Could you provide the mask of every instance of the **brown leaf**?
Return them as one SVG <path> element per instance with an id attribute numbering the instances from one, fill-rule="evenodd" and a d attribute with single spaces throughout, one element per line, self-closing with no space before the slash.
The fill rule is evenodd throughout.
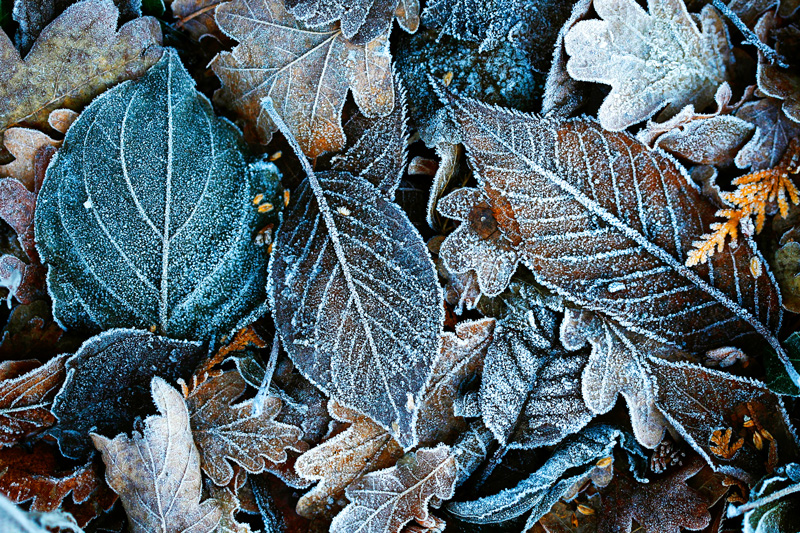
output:
<path id="1" fill-rule="evenodd" d="M 0 140 L 9 126 L 20 124 L 45 128 L 50 111 L 62 107 L 77 109 L 88 103 L 92 98 L 118 82 L 141 75 L 161 57 L 161 32 L 156 20 L 149 17 L 141 18 L 125 24 L 117 31 L 118 10 L 111 0 L 88 0 L 71 6 L 43 31 L 24 61 L 7 36 L 0 34 Z"/>
<path id="2" fill-rule="evenodd" d="M 346 143 L 340 116 L 349 87 L 358 106 L 366 117 L 383 116 L 391 112 L 395 105 L 388 36 L 388 31 L 367 44 L 357 45 L 346 40 L 337 25 L 310 30 L 285 11 L 282 0 L 235 0 L 218 7 L 215 20 L 223 32 L 241 43 L 230 52 L 220 53 L 213 62 L 213 69 L 224 85 L 215 95 L 215 101 L 239 114 L 262 142 L 269 142 L 276 127 L 262 107 L 262 100 L 271 97 L 279 114 L 287 124 L 306 155 L 313 158 L 325 152 L 341 150 Z"/>
<path id="3" fill-rule="evenodd" d="M 682 528 L 695 531 L 703 529 L 710 523 L 709 502 L 686 484 L 686 480 L 698 473 L 703 468 L 703 461 L 695 456 L 685 466 L 666 477 L 646 484 L 636 482 L 625 473 L 620 471 L 616 472 L 613 483 L 601 492 L 602 508 L 598 522 L 598 533 L 630 533 L 632 529 L 632 521 L 636 521 L 646 533 L 681 533 Z"/>
<path id="4" fill-rule="evenodd" d="M 92 460 L 82 466 L 66 469 L 60 467 L 61 458 L 56 447 L 39 442 L 29 450 L 19 447 L 15 447 L 0 449 L 0 492 L 17 504 L 30 501 L 30 510 L 40 512 L 52 511 L 62 506 L 70 511 L 82 526 L 102 512 L 109 509 L 118 497 L 107 486 L 102 477 L 102 468 L 98 460 Z M 65 500 L 71 493 L 71 499 Z"/>
<path id="5" fill-rule="evenodd" d="M 217 6 L 224 4 L 226 0 L 174 0 L 171 4 L 171 9 L 174 16 L 177 20 L 176 26 L 188 32 L 191 37 L 199 41 L 201 37 L 210 35 L 221 39 L 222 34 L 217 26 L 214 16 Z"/>
<path id="6" fill-rule="evenodd" d="M 428 504 L 432 499 L 447 500 L 453 496 L 457 475 L 456 461 L 449 446 L 441 444 L 435 448 L 422 448 L 405 456 L 393 467 L 368 474 L 349 486 L 345 493 L 351 503 L 335 517 L 330 529 L 331 533 L 398 533 L 404 525 L 413 520 L 426 527 L 433 527 L 438 521 L 428 513 Z"/>
<path id="7" fill-rule="evenodd" d="M 775 333 L 782 318 L 777 285 L 764 268 L 757 277 L 750 267 L 753 258 L 765 264 L 751 239 L 743 239 L 732 253 L 712 256 L 710 264 L 688 268 L 684 261 L 693 243 L 713 221 L 716 209 L 689 181 L 683 169 L 673 159 L 652 151 L 626 133 L 610 133 L 588 119 L 565 120 L 541 118 L 446 95 L 458 124 L 482 189 L 459 189 L 440 202 L 441 213 L 465 222 L 442 243 L 440 255 L 455 273 L 476 270 L 482 291 L 489 296 L 502 292 L 520 259 L 533 273 L 537 282 L 578 304 L 614 320 L 632 332 L 674 348 L 698 352 L 739 341 L 763 339 L 786 358 Z M 792 367 L 786 370 L 800 383 L 800 377 Z"/>
<path id="8" fill-rule="evenodd" d="M 26 189 L 32 193 L 35 191 L 34 176 L 34 165 L 36 155 L 40 148 L 47 146 L 58 147 L 62 143 L 41 132 L 27 128 L 9 128 L 5 133 L 3 140 L 6 149 L 15 157 L 14 161 L 5 165 L 0 165 L 0 177 L 8 177 L 13 178 L 24 185 Z"/>
<path id="9" fill-rule="evenodd" d="M 752 137 L 736 156 L 735 163 L 740 168 L 750 167 L 752 171 L 760 170 L 775 167 L 780 161 L 792 138 L 800 136 L 800 125 L 786 117 L 781 110 L 781 104 L 779 100 L 772 98 L 764 98 L 754 102 L 750 102 L 742 106 L 736 113 L 736 117 L 743 119 L 756 126 L 756 130 Z"/>
<path id="10" fill-rule="evenodd" d="M 21 375 L 18 374 L 24 367 L 20 367 L 19 362 L 7 362 L 0 364 L 0 368 L 13 369 L 5 371 L 0 382 L 0 447 L 7 446 L 18 442 L 28 436 L 39 432 L 55 424 L 55 418 L 50 411 L 51 402 L 65 379 L 65 362 L 69 354 L 64 354 L 51 360 L 46 364 Z"/>
<path id="11" fill-rule="evenodd" d="M 454 414 L 454 404 L 458 396 L 459 387 L 467 378 L 480 370 L 493 336 L 495 322 L 494 318 L 485 318 L 477 321 L 465 321 L 457 324 L 455 333 L 447 332 L 443 334 L 440 353 L 431 370 L 423 394 L 418 416 L 417 430 L 420 442 L 424 445 L 431 446 L 438 442 L 446 442 L 452 439 L 454 434 L 467 428 L 464 419 Z"/>
<path id="12" fill-rule="evenodd" d="M 759 58 L 757 74 L 758 88 L 766 95 L 783 101 L 782 108 L 787 117 L 800 124 L 800 75 L 796 71 L 778 66 L 765 57 L 763 53 L 759 52 Z M 762 42 L 768 42 L 770 32 L 780 21 L 774 10 L 764 14 L 755 26 L 754 31 Z M 778 41 L 777 51 L 780 55 L 782 50 Z"/>
<path id="13" fill-rule="evenodd" d="M 106 481 L 119 496 L 129 518 L 132 533 L 149 533 L 153 531 L 164 533 L 179 533 L 191 528 L 192 533 L 211 533 L 221 520 L 222 512 L 217 500 L 207 499 L 201 503 L 201 481 L 200 456 L 193 440 L 189 422 L 189 414 L 181 394 L 157 376 L 152 382 L 153 399 L 160 414 L 146 418 L 144 433 L 134 432 L 132 437 L 122 434 L 112 440 L 93 433 L 92 438 L 106 465 Z"/>
<path id="14" fill-rule="evenodd" d="M 228 371 L 206 381 L 193 390 L 186 400 L 191 420 L 193 435 L 201 456 L 203 471 L 219 486 L 227 485 L 231 481 L 234 472 L 228 461 L 233 461 L 251 473 L 262 473 L 267 467 L 266 460 L 276 464 L 287 460 L 286 449 L 303 450 L 306 444 L 301 441 L 302 431 L 294 426 L 274 421 L 283 404 L 278 397 L 268 396 L 261 405 L 262 412 L 255 413 L 252 399 L 232 405 L 246 390 L 246 383 L 237 371 Z"/>
<path id="15" fill-rule="evenodd" d="M 29 304 L 22 304 L 15 306 L 2 333 L 0 341 L 0 359 L 5 361 L 17 358 L 35 358 L 39 360 L 48 360 L 61 353 L 74 352 L 81 344 L 83 337 L 77 332 L 66 333 L 57 325 L 53 319 L 49 302 L 45 300 L 37 300 Z"/>
<path id="16" fill-rule="evenodd" d="M 759 451 L 753 443 L 751 435 L 760 431 L 755 425 L 752 430 L 745 427 L 745 422 L 757 412 L 759 421 L 777 443 L 781 459 L 785 462 L 797 459 L 798 453 L 798 442 L 789 422 L 781 398 L 772 392 L 764 385 L 756 381 L 693 365 L 650 360 L 650 372 L 657 382 L 656 399 L 657 406 L 669 421 L 715 470 L 751 483 L 757 481 L 765 472 L 765 463 L 768 458 L 768 450 Z M 716 431 L 730 428 L 737 433 L 731 435 L 730 458 L 721 452 L 719 440 L 722 436 Z M 745 445 L 737 451 L 733 450 L 740 436 L 745 436 Z"/>
<path id="17" fill-rule="evenodd" d="M 366 474 L 392 465 L 403 455 L 403 450 L 387 431 L 362 414 L 330 401 L 329 412 L 338 421 L 351 424 L 345 430 L 300 456 L 295 466 L 296 471 L 304 478 L 320 482 L 297 502 L 297 514 L 310 519 L 320 517 L 330 519 L 347 503 L 344 499 L 345 489 L 354 481 Z"/>

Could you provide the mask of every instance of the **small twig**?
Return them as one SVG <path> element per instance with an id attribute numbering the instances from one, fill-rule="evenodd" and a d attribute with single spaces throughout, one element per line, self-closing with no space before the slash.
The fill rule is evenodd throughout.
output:
<path id="1" fill-rule="evenodd" d="M 265 373 L 252 405 L 252 412 L 253 416 L 259 416 L 263 411 L 264 403 L 269 393 L 269 391 L 274 374 L 280 350 L 280 338 L 276 332 L 273 342 L 272 347 L 266 368 Z"/>
<path id="2" fill-rule="evenodd" d="M 782 68 L 788 68 L 789 66 L 777 52 L 759 39 L 757 35 L 745 25 L 743 21 L 725 4 L 720 0 L 713 0 L 713 5 L 734 24 L 735 27 L 744 35 L 746 43 L 755 46 L 764 56 L 770 63 L 776 64 Z"/>
<path id="3" fill-rule="evenodd" d="M 747 503 L 737 507 L 732 506 L 728 508 L 727 516 L 731 518 L 739 516 L 747 512 L 768 504 L 795 493 L 800 492 L 800 483 L 796 484 L 793 484 L 767 496 Z"/>

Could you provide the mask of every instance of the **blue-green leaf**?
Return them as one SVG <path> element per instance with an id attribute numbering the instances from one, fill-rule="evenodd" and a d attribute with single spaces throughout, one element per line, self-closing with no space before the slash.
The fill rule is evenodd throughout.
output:
<path id="1" fill-rule="evenodd" d="M 248 165 L 240 132 L 231 123 L 215 117 L 207 99 L 195 90 L 194 83 L 173 50 L 169 52 L 140 80 L 123 83 L 95 100 L 68 131 L 64 145 L 48 169 L 36 211 L 36 238 L 41 256 L 48 267 L 48 288 L 53 300 L 55 319 L 64 327 L 88 327 L 95 330 L 116 327 L 148 328 L 177 339 L 214 340 L 261 315 L 265 311 L 267 251 L 254 239 L 266 220 L 252 200 L 260 193 L 277 208 L 281 203 L 271 200 L 279 193 L 275 166 L 262 163 Z"/>

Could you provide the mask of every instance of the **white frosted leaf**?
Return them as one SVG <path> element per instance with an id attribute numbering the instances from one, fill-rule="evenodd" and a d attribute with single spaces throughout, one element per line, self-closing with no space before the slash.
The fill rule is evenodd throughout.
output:
<path id="1" fill-rule="evenodd" d="M 344 172 L 332 172 L 317 176 L 322 195 L 316 197 L 307 179 L 294 194 L 295 202 L 278 233 L 270 267 L 270 290 L 276 323 L 290 357 L 307 377 L 340 402 L 366 414 L 389 431 L 406 449 L 417 442 L 414 424 L 416 408 L 431 365 L 440 347 L 440 330 L 443 317 L 442 297 L 433 264 L 419 234 L 399 207 L 386 199 L 377 188 L 365 180 Z M 317 202 L 324 202 L 322 214 Z"/>
<path id="2" fill-rule="evenodd" d="M 48 287 L 54 302 L 54 316 L 63 327 L 87 327 L 93 329 L 124 327 L 150 328 L 176 338 L 205 340 L 227 334 L 241 322 L 252 321 L 265 311 L 267 251 L 252 238 L 265 221 L 251 201 L 258 193 L 276 194 L 278 172 L 272 164 L 248 168 L 240 133 L 228 122 L 215 117 L 207 99 L 195 90 L 193 81 L 173 51 L 169 51 L 141 80 L 123 83 L 95 100 L 69 129 L 63 147 L 49 167 L 36 209 L 36 237 L 42 258 L 48 266 Z"/>

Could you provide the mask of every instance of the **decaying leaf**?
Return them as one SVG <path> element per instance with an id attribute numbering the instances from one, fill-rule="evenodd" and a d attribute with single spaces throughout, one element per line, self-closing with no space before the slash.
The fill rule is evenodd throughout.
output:
<path id="1" fill-rule="evenodd" d="M 0 449 L 0 492 L 16 503 L 30 502 L 30 510 L 40 512 L 54 511 L 62 506 L 71 510 L 79 525 L 83 526 L 90 520 L 109 508 L 116 500 L 116 495 L 105 484 L 102 477 L 102 467 L 98 460 L 91 460 L 86 464 L 64 469 L 59 463 L 60 458 L 56 447 L 39 442 L 29 449 L 18 447 Z"/>
<path id="2" fill-rule="evenodd" d="M 331 415 L 338 421 L 351 424 L 347 429 L 300 456 L 295 466 L 296 471 L 306 479 L 319 482 L 313 489 L 301 497 L 297 504 L 297 513 L 307 518 L 320 517 L 331 518 L 346 505 L 345 491 L 350 484 L 370 472 L 390 467 L 402 456 L 402 449 L 387 431 L 373 422 L 367 417 L 331 401 L 328 408 Z"/>
<path id="3" fill-rule="evenodd" d="M 46 513 L 32 512 L 27 512 L 14 505 L 5 497 L 0 494 L 0 521 L 6 529 L 6 533 L 49 533 L 55 528 L 63 532 L 84 533 L 72 516 L 65 512 L 55 511 Z"/>
<path id="4" fill-rule="evenodd" d="M 414 32 L 419 24 L 419 0 L 286 0 L 290 12 L 309 26 L 314 28 L 340 21 L 342 34 L 347 40 L 356 44 L 367 43 L 388 32 L 396 15 L 402 28 L 410 33 Z"/>
<path id="5" fill-rule="evenodd" d="M 555 312 L 548 309 L 540 302 L 534 300 L 528 305 L 523 305 L 499 322 L 488 350 L 481 380 L 480 397 L 480 410 L 484 422 L 501 444 L 513 448 L 532 448 L 557 444 L 570 434 L 579 431 L 592 419 L 593 414 L 584 401 L 581 389 L 581 374 L 589 357 L 588 349 L 568 352 L 562 347 L 558 335 L 558 324 Z"/>
<path id="6" fill-rule="evenodd" d="M 429 513 L 428 506 L 433 497 L 438 501 L 450 499 L 454 492 L 457 475 L 456 460 L 448 446 L 441 444 L 434 448 L 422 448 L 403 457 L 396 466 L 368 474 L 350 485 L 345 492 L 351 503 L 333 519 L 330 529 L 331 533 L 399 533 L 404 525 L 413 520 L 424 526 L 429 526 L 437 522 Z"/>
<path id="7" fill-rule="evenodd" d="M 116 327 L 152 328 L 173 338 L 214 340 L 265 313 L 266 255 L 252 237 L 282 205 L 274 198 L 280 196 L 277 169 L 272 163 L 247 163 L 246 149 L 238 131 L 229 122 L 216 118 L 207 99 L 195 90 L 194 83 L 174 51 L 169 51 L 142 79 L 118 85 L 94 101 L 69 130 L 63 146 L 49 167 L 36 210 L 36 240 L 43 259 L 48 266 L 48 288 L 54 302 L 54 316 L 63 327 L 84 327 L 95 330 Z M 252 200 L 260 192 L 275 209 L 263 215 Z"/>
<path id="8" fill-rule="evenodd" d="M 310 30 L 287 12 L 281 0 L 235 0 L 218 7 L 215 20 L 223 32 L 240 43 L 231 53 L 225 52 L 215 58 L 213 68 L 224 87 L 215 94 L 215 101 L 237 112 L 263 142 L 268 143 L 277 127 L 262 106 L 263 99 L 272 98 L 277 111 L 287 124 L 306 155 L 313 158 L 323 153 L 342 149 L 346 143 L 340 115 L 349 88 L 362 112 L 368 117 L 382 116 L 391 112 L 395 105 L 395 97 L 387 31 L 367 44 L 355 44 L 348 41 L 337 24 Z"/>
<path id="9" fill-rule="evenodd" d="M 220 521 L 222 512 L 217 500 L 209 499 L 201 502 L 201 481 L 200 456 L 192 438 L 188 412 L 181 394 L 157 376 L 151 384 L 153 400 L 161 414 L 146 418 L 144 433 L 134 432 L 132 437 L 122 434 L 112 440 L 93 433 L 92 440 L 102 455 L 106 468 L 106 481 L 119 495 L 130 522 L 132 533 L 177 533 L 187 531 L 195 533 L 212 533 Z"/>
<path id="10" fill-rule="evenodd" d="M 707 508 L 709 504 L 702 496 L 686 484 L 686 480 L 699 472 L 704 463 L 696 455 L 691 461 L 665 478 L 645 484 L 636 482 L 624 473 L 617 471 L 613 482 L 601 492 L 603 504 L 598 523 L 598 532 L 604 533 L 616 532 L 631 533 L 633 520 L 637 523 L 645 533 L 680 533 L 682 528 L 694 531 L 701 530 L 710 524 L 711 518 Z"/>
<path id="11" fill-rule="evenodd" d="M 89 435 L 90 431 L 114 434 L 130 431 L 135 418 L 149 413 L 150 384 L 155 375 L 173 382 L 180 378 L 188 378 L 203 355 L 202 346 L 198 343 L 175 340 L 139 330 L 111 329 L 89 339 L 66 362 L 66 378 L 53 403 L 52 411 L 58 422 L 51 432 L 59 441 L 61 451 L 68 457 L 79 458 L 89 456 L 94 450 Z"/>
<path id="12" fill-rule="evenodd" d="M 387 200 L 376 187 L 364 179 L 345 172 L 334 171 L 316 175 L 297 146 L 307 177 L 294 194 L 294 205 L 283 222 L 270 262 L 269 288 L 276 325 L 289 354 L 301 372 L 324 391 L 341 403 L 365 413 L 390 432 L 405 449 L 416 444 L 415 417 L 421 394 L 432 361 L 439 350 L 443 315 L 442 297 L 433 264 L 419 234 L 399 207 Z M 267 102 L 274 120 L 280 121 L 282 130 L 296 144 L 271 102 Z"/>
<path id="13" fill-rule="evenodd" d="M 118 9 L 111 0 L 87 0 L 71 6 L 42 31 L 30 52 L 23 59 L 5 34 L 0 35 L 0 141 L 8 127 L 16 124 L 46 127 L 49 113 L 60 106 L 77 109 L 111 86 L 121 81 L 140 76 L 161 57 L 161 34 L 157 21 L 148 17 L 138 19 L 123 25 L 117 32 Z"/>
<path id="14" fill-rule="evenodd" d="M 41 360 L 49 360 L 62 353 L 71 353 L 78 349 L 83 340 L 82 335 L 78 332 L 67 333 L 54 322 L 49 303 L 45 300 L 37 300 L 29 304 L 21 304 L 14 307 L 0 338 L 0 360 L 4 361 L 34 358 Z"/>
<path id="15" fill-rule="evenodd" d="M 440 254 L 452 271 L 476 270 L 483 293 L 496 296 L 505 286 L 520 260 L 532 271 L 538 283 L 591 310 L 601 312 L 634 333 L 661 344 L 696 352 L 749 339 L 764 338 L 780 356 L 793 380 L 800 383 L 800 376 L 788 362 L 775 334 L 782 317 L 777 285 L 765 268 L 753 272 L 750 264 L 755 260 L 765 264 L 751 240 L 745 240 L 731 253 L 712 256 L 710 264 L 688 268 L 683 259 L 694 241 L 712 221 L 716 208 L 701 195 L 673 159 L 652 151 L 625 133 L 611 133 L 588 119 L 563 120 L 538 117 L 487 106 L 446 93 L 454 118 L 463 130 L 467 148 L 482 189 L 460 189 L 439 202 L 442 213 L 465 222 L 442 243 Z"/>
<path id="16" fill-rule="evenodd" d="M 800 136 L 800 124 L 788 119 L 781 110 L 780 101 L 772 98 L 765 98 L 744 104 L 734 115 L 751 123 L 756 126 L 756 130 L 751 139 L 739 152 L 734 161 L 739 168 L 750 167 L 752 171 L 762 170 L 775 167 L 785 152 L 792 138 Z"/>
<path id="17" fill-rule="evenodd" d="M 757 79 L 759 89 L 766 95 L 782 101 L 782 110 L 788 118 L 796 123 L 800 123 L 800 75 L 790 69 L 780 67 L 765 57 L 763 53 L 759 52 Z M 779 23 L 779 19 L 775 11 L 768 11 L 759 20 L 753 30 L 762 42 L 768 42 L 770 31 Z M 781 53 L 781 44 L 779 40 L 776 52 Z M 796 50 L 791 51 L 792 55 L 796 54 Z"/>
<path id="18" fill-rule="evenodd" d="M 0 165 L 0 177 L 13 178 L 23 184 L 28 191 L 32 193 L 36 192 L 37 188 L 34 181 L 34 168 L 36 156 L 40 149 L 47 146 L 57 148 L 61 144 L 48 135 L 39 131 L 27 128 L 15 128 L 6 129 L 3 140 L 6 149 L 16 159 L 5 165 Z"/>
<path id="19" fill-rule="evenodd" d="M 753 380 L 693 365 L 652 360 L 649 368 L 657 384 L 657 406 L 671 424 L 686 440 L 715 470 L 751 483 L 758 479 L 765 470 L 766 452 L 762 454 L 753 444 L 752 436 L 763 428 L 776 443 L 778 452 L 783 461 L 792 460 L 798 456 L 798 442 L 796 433 L 789 421 L 781 399 L 764 385 Z M 731 428 L 735 431 L 734 444 L 739 434 L 745 437 L 745 445 L 735 452 L 731 450 L 730 457 L 715 452 L 713 448 L 719 451 L 719 434 L 715 435 L 716 431 Z M 756 414 L 761 427 L 752 423 L 745 425 Z"/>
<path id="20" fill-rule="evenodd" d="M 201 457 L 202 469 L 215 484 L 222 486 L 229 484 L 234 473 L 229 461 L 235 462 L 250 473 L 261 473 L 267 468 L 267 462 L 280 463 L 287 461 L 286 449 L 301 451 L 306 447 L 300 440 L 303 432 L 297 427 L 275 421 L 275 417 L 281 409 L 282 401 L 274 396 L 267 396 L 261 403 L 261 413 L 254 413 L 254 400 L 248 400 L 234 405 L 233 402 L 245 392 L 246 384 L 237 371 L 229 371 L 206 381 L 193 390 L 186 399 L 194 438 Z"/>
<path id="21" fill-rule="evenodd" d="M 633 0 L 595 0 L 592 5 L 602 20 L 579 21 L 566 35 L 564 42 L 569 58 L 566 71 L 575 79 L 612 85 L 612 90 L 599 109 L 598 118 L 605 129 L 619 131 L 650 117 L 666 106 L 661 116 L 668 118 L 692 102 L 700 111 L 711 103 L 718 86 L 728 78 L 728 68 L 733 59 L 726 26 L 714 8 L 707 5 L 700 14 L 700 29 L 688 12 L 682 0 L 647 0 L 649 14 Z"/>
<path id="22" fill-rule="evenodd" d="M 0 446 L 8 446 L 18 442 L 28 436 L 39 432 L 53 425 L 55 419 L 50 410 L 50 406 L 66 375 L 65 368 L 66 354 L 52 359 L 46 364 L 39 367 L 37 361 L 23 362 L 6 361 L 0 365 L 0 438 Z"/>
<path id="23" fill-rule="evenodd" d="M 610 458 L 617 443 L 634 450 L 629 441 L 630 437 L 609 426 L 595 426 L 584 429 L 580 433 L 566 438 L 556 449 L 544 465 L 515 487 L 472 501 L 447 503 L 447 510 L 465 522 L 480 524 L 492 524 L 505 522 L 530 512 L 524 531 L 530 529 L 544 514 L 548 512 L 553 504 L 570 492 L 574 487 L 592 479 L 592 473 L 600 461 L 606 466 L 611 465 Z"/>
<path id="24" fill-rule="evenodd" d="M 210 35 L 218 38 L 222 36 L 216 23 L 214 16 L 216 7 L 226 2 L 225 0 L 173 0 L 170 5 L 173 15 L 177 19 L 176 26 L 187 31 L 191 37 L 199 41 L 202 37 Z"/>
<path id="25" fill-rule="evenodd" d="M 438 442 L 450 442 L 453 434 L 464 430 L 466 425 L 462 417 L 456 415 L 454 405 L 459 396 L 459 388 L 469 377 L 477 374 L 481 368 L 488 349 L 492 341 L 495 322 L 491 317 L 476 321 L 464 321 L 457 324 L 455 333 L 447 332 L 442 336 L 442 345 L 440 353 L 431 369 L 422 397 L 419 409 L 417 430 L 420 441 L 428 446 Z"/>

